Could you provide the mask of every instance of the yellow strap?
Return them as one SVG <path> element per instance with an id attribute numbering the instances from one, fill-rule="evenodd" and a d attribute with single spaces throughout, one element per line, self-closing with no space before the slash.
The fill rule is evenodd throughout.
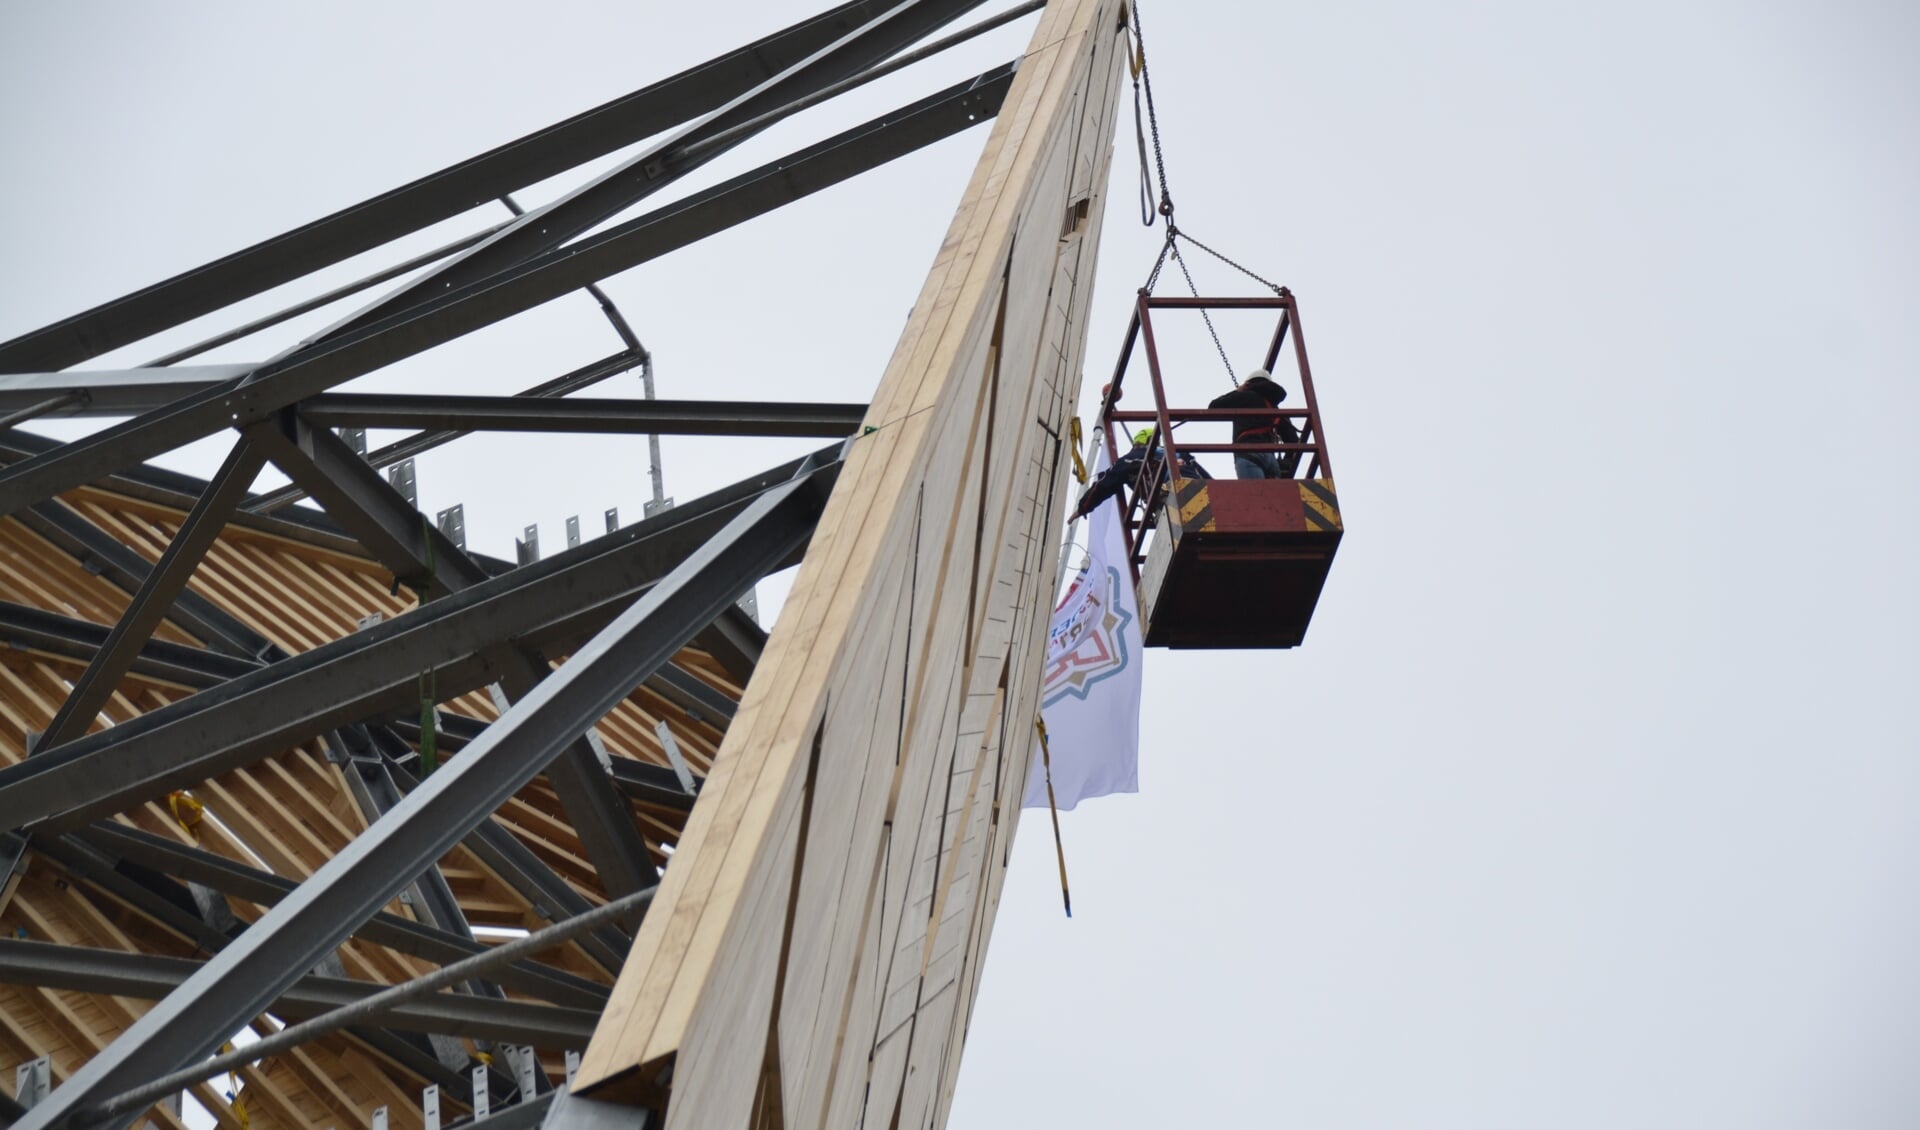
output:
<path id="1" fill-rule="evenodd" d="M 185 832 L 197 841 L 196 827 L 202 820 L 203 804 L 186 791 L 176 790 L 169 793 L 168 799 L 169 807 L 176 821 Z"/>
<path id="2" fill-rule="evenodd" d="M 242 1093 L 242 1081 L 237 1071 L 229 1070 L 228 1075 L 229 1093 L 230 1099 L 229 1106 L 232 1113 L 242 1127 L 246 1128 L 250 1126 L 250 1119 Z M 234 1050 L 234 1044 L 229 1041 L 220 1047 L 220 1054 L 228 1054 Z M 177 792 L 173 796 L 185 795 Z"/>
<path id="3" fill-rule="evenodd" d="M 1070 420 L 1070 447 L 1072 452 L 1075 476 L 1081 485 L 1086 485 L 1089 480 L 1089 475 L 1080 450 L 1083 443 L 1083 432 L 1080 418 L 1076 416 Z"/>

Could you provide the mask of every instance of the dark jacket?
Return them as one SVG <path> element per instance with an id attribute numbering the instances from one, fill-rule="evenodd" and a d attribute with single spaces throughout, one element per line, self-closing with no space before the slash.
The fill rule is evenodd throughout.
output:
<path id="1" fill-rule="evenodd" d="M 1141 472 L 1141 466 L 1148 456 L 1149 446 L 1136 444 L 1127 452 L 1123 454 L 1093 481 L 1081 498 L 1074 512 L 1075 516 L 1084 516 L 1090 513 L 1100 504 L 1137 480 Z M 1183 452 L 1178 456 L 1181 472 L 1185 477 L 1209 479 L 1210 475 L 1190 456 Z M 1163 455 L 1158 443 L 1151 446 L 1153 457 L 1157 462 Z"/>
<path id="2" fill-rule="evenodd" d="M 1274 442 L 1277 429 L 1290 422 L 1278 415 L 1270 417 L 1242 417 L 1231 421 L 1233 442 Z M 1237 409 L 1278 408 L 1278 401 L 1249 389 L 1237 388 L 1209 402 L 1208 408 L 1218 410 Z"/>

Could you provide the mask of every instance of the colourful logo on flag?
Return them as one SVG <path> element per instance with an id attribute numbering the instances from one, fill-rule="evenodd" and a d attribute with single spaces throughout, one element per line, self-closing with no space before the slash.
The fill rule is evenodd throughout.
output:
<path id="1" fill-rule="evenodd" d="M 1043 708 L 1070 697 L 1084 700 L 1092 686 L 1127 670 L 1133 662 L 1123 631 L 1135 618 L 1118 568 L 1107 565 L 1100 578 L 1106 583 L 1088 586 L 1088 573 L 1083 569 L 1057 611 L 1049 632 L 1048 662 L 1043 685 Z"/>

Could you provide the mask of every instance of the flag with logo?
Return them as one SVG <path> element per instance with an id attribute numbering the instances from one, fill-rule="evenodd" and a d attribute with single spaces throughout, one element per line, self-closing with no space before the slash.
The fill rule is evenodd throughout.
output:
<path id="1" fill-rule="evenodd" d="M 1058 605 L 1051 620 L 1041 698 L 1055 802 L 1060 809 L 1069 810 L 1085 798 L 1138 791 L 1137 772 L 1143 641 L 1137 602 L 1117 506 L 1106 501 L 1088 518 L 1089 557 Z M 1048 769 L 1036 744 L 1022 807 L 1048 807 Z M 1094 477 L 1107 463 L 1103 450 Z"/>

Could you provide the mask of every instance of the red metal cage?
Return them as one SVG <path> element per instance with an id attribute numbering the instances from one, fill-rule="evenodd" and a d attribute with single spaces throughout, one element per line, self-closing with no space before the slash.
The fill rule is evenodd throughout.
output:
<path id="1" fill-rule="evenodd" d="M 1100 422 L 1110 458 L 1118 459 L 1122 450 L 1116 438 L 1142 422 L 1156 425 L 1156 456 L 1145 459 L 1132 491 L 1114 503 L 1122 507 L 1129 560 L 1140 596 L 1147 645 L 1183 648 L 1280 648 L 1296 646 L 1304 637 L 1343 531 L 1326 441 L 1294 296 L 1284 287 L 1271 297 L 1163 298 L 1141 292 L 1101 408 Z M 1272 373 L 1289 338 L 1304 406 L 1295 408 L 1221 409 L 1169 407 L 1154 331 L 1154 311 L 1276 310 L 1278 318 L 1262 367 Z M 1273 453 L 1282 478 L 1212 479 L 1180 473 L 1184 456 L 1201 453 Z M 1177 425 L 1203 421 L 1232 422 L 1249 419 L 1275 421 L 1273 441 L 1187 444 L 1177 438 Z M 1122 410 L 1123 384 L 1136 342 L 1142 343 L 1154 401 L 1151 409 Z"/>

